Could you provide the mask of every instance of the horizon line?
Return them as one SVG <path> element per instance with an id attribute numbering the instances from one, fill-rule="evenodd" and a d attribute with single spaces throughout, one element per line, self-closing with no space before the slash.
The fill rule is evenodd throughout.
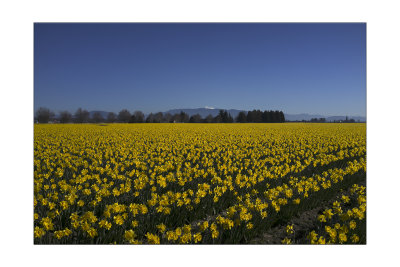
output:
<path id="1" fill-rule="evenodd" d="M 226 109 L 228 108 L 219 108 L 208 106 L 204 106 L 206 107 L 192 108 L 175 108 L 169 109 L 166 111 L 158 111 L 146 112 L 148 113 L 142 112 L 146 115 L 153 113 L 154 114 L 159 112 L 164 113 L 168 113 L 169 111 L 176 110 L 194 110 L 198 109 L 215 110 L 225 110 L 227 111 L 232 110 L 239 111 L 243 111 L 247 112 L 255 110 L 266 111 L 277 111 L 273 109 L 256 109 L 256 108 L 249 110 L 240 109 L 232 108 Z M 340 114 L 330 115 L 314 113 L 300 112 L 302 113 L 287 113 L 282 110 L 278 110 L 278 111 L 282 111 L 285 115 L 303 115 L 329 117 L 342 116 L 347 117 L 345 116 L 360 117 L 365 117 L 366 119 L 366 115 L 352 114 L 344 114 L 346 115 Z M 89 112 L 109 112 L 117 113 L 120 111 L 111 111 L 96 109 L 90 110 L 83 108 L 81 109 L 86 110 Z M 72 111 L 64 109 L 59 109 L 56 111 L 51 110 L 53 109 L 48 108 L 49 110 L 55 113 L 60 113 L 64 111 L 67 111 L 73 114 L 77 111 Z M 131 112 L 139 111 L 143 112 L 139 109 L 130 110 L 127 108 L 123 108 L 119 110 L 121 111 L 125 109 Z M 43 108 L 47 108 L 48 107 L 42 106 L 40 106 L 40 107 L 34 110 L 34 114 L 39 109 L 43 107 Z"/>

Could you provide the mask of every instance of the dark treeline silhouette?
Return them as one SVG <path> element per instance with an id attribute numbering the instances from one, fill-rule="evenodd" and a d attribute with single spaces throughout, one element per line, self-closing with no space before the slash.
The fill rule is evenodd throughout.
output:
<path id="1" fill-rule="evenodd" d="M 345 120 L 334 120 L 334 123 L 355 123 L 355 120 L 353 119 L 349 119 L 347 115 L 345 118 Z M 359 119 L 358 122 L 360 122 Z"/>
<path id="2" fill-rule="evenodd" d="M 253 110 L 246 113 L 244 112 L 240 112 L 236 118 L 236 122 L 245 123 L 243 122 L 260 123 L 281 123 L 285 122 L 285 117 L 283 112 L 281 111 L 271 111 L 273 110 L 268 111 L 266 110 L 263 112 L 259 110 Z"/>
<path id="3" fill-rule="evenodd" d="M 301 122 L 305 122 L 320 123 L 327 123 L 326 118 L 313 118 L 309 121 L 302 120 L 304 121 Z M 337 123 L 353 123 L 357 122 L 353 119 L 349 119 L 347 115 L 346 118 L 343 120 L 335 120 L 330 122 Z M 357 121 L 360 122 L 360 120 Z"/>
<path id="4" fill-rule="evenodd" d="M 311 122 L 320 123 L 325 123 L 326 121 L 326 119 L 324 118 L 313 118 L 309 121 Z"/>
<path id="5" fill-rule="evenodd" d="M 93 112 L 91 115 L 87 110 L 80 108 L 73 114 L 67 111 L 61 111 L 58 117 L 47 108 L 41 107 L 36 111 L 34 121 L 40 123 L 112 123 L 116 122 L 121 123 L 231 123 L 235 122 L 240 123 L 278 123 L 285 122 L 285 118 L 282 111 L 266 111 L 255 110 L 246 112 L 242 110 L 235 119 L 227 110 L 219 110 L 219 113 L 214 118 L 211 114 L 204 118 L 201 115 L 197 114 L 190 116 L 186 113 L 182 111 L 179 113 L 172 115 L 169 113 L 164 114 L 161 112 L 155 113 L 150 113 L 146 118 L 142 111 L 136 111 L 132 114 L 127 109 L 123 109 L 117 114 L 109 112 L 106 118 L 99 112 Z"/>
<path id="6" fill-rule="evenodd" d="M 54 113 L 52 112 L 47 108 L 42 107 L 36 112 L 36 116 L 35 120 L 40 123 L 47 123 L 53 116 L 54 118 Z"/>

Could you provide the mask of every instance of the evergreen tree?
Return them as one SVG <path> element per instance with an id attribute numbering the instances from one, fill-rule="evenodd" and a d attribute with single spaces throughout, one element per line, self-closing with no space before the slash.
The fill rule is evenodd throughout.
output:
<path id="1" fill-rule="evenodd" d="M 189 122 L 189 118 L 188 114 L 184 113 L 186 112 L 181 111 L 180 115 L 179 113 L 180 121 L 185 123 Z"/>
<path id="2" fill-rule="evenodd" d="M 248 111 L 246 118 L 246 121 L 249 122 L 253 122 L 254 120 L 254 118 L 253 111 Z"/>
<path id="3" fill-rule="evenodd" d="M 234 121 L 234 120 L 230 113 L 228 113 L 227 120 L 228 123 L 233 123 Z"/>
<path id="4" fill-rule="evenodd" d="M 279 123 L 280 121 L 280 114 L 278 110 L 275 111 L 274 110 L 272 114 L 273 118 L 273 122 L 275 123 Z"/>
<path id="5" fill-rule="evenodd" d="M 245 112 L 243 111 L 241 111 L 236 118 L 236 122 L 243 123 L 247 122 L 247 117 Z"/>
<path id="6" fill-rule="evenodd" d="M 285 122 L 285 117 L 283 112 L 281 110 L 279 114 L 280 114 L 280 121 L 281 123 Z"/>

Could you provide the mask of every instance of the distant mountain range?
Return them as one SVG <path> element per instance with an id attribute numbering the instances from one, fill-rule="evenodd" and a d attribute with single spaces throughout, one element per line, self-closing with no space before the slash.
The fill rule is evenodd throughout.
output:
<path id="1" fill-rule="evenodd" d="M 181 109 L 172 109 L 162 113 L 164 114 L 169 113 L 172 115 L 179 113 L 182 111 L 186 113 L 190 116 L 197 114 L 201 115 L 203 119 L 204 118 L 211 114 L 214 118 L 219 112 L 220 108 L 211 108 L 205 107 L 207 108 L 195 108 L 189 109 L 191 108 Z M 309 114 L 305 113 L 301 114 L 285 114 L 285 119 L 288 121 L 300 121 L 304 120 L 308 121 L 314 118 L 325 118 L 329 122 L 334 121 L 345 120 L 346 116 L 327 116 L 315 114 Z M 228 109 L 227 112 L 234 118 L 236 118 L 239 112 L 243 111 L 248 112 L 244 110 Z M 360 116 L 350 116 L 349 114 L 348 119 L 354 119 L 355 121 L 366 122 L 366 117 Z M 89 111 L 91 117 L 95 112 L 99 112 L 103 117 L 103 118 L 107 118 L 109 112 L 105 111 Z M 56 118 L 60 117 L 57 113 Z M 149 114 L 145 114 L 146 117 Z"/>

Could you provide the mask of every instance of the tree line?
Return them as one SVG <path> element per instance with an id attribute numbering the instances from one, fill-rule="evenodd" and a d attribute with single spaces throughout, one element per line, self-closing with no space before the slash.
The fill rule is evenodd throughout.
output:
<path id="1" fill-rule="evenodd" d="M 135 111 L 132 113 L 126 109 L 122 109 L 118 114 L 110 111 L 105 119 L 100 112 L 95 112 L 91 115 L 87 110 L 80 108 L 73 114 L 67 111 L 61 111 L 56 119 L 54 112 L 45 107 L 41 107 L 36 111 L 34 121 L 38 123 L 47 123 L 51 122 L 64 123 L 113 123 L 117 122 L 122 123 L 235 123 L 280 123 L 285 122 L 285 117 L 282 111 L 266 111 L 255 110 L 246 112 L 242 110 L 235 119 L 225 110 L 219 110 L 219 113 L 215 117 L 210 114 L 204 118 L 199 114 L 197 114 L 190 116 L 186 113 L 182 111 L 176 114 L 164 113 L 160 112 L 156 113 L 151 113 L 146 117 L 142 111 Z"/>
<path id="2" fill-rule="evenodd" d="M 349 119 L 347 115 L 346 118 L 343 120 L 334 120 L 333 123 L 354 123 L 357 122 L 353 119 Z M 316 123 L 323 123 L 327 122 L 325 118 L 313 118 L 309 121 L 311 122 Z M 359 119 L 358 122 L 360 122 Z"/>

